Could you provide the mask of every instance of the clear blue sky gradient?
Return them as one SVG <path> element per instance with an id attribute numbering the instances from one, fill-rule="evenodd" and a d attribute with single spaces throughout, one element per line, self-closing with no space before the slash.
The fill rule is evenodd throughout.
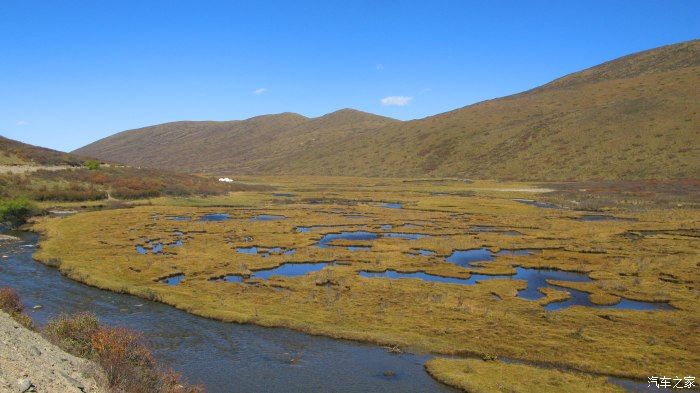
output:
<path id="1" fill-rule="evenodd" d="M 315 1 L 263 2 L 203 1 L 55 1 L 9 0 L 0 2 L 0 135 L 31 143 L 68 151 L 118 131 L 176 120 L 228 120 L 289 111 L 312 117 L 348 107 L 402 119 L 419 118 L 528 89 L 553 79 L 629 53 L 700 37 L 700 1 L 548 1 Z M 381 99 L 388 96 L 413 97 L 406 106 L 382 106 Z M 253 94 L 256 89 L 268 89 L 260 94 Z"/>

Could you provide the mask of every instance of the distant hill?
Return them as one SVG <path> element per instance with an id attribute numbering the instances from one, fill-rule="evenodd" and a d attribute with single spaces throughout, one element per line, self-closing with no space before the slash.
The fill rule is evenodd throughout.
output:
<path id="1" fill-rule="evenodd" d="M 700 178 L 700 41 L 695 40 L 629 55 L 555 80 L 542 86 L 519 94 L 483 102 L 423 119 L 404 122 L 348 109 L 311 119 L 290 113 L 257 117 L 242 121 L 169 123 L 120 133 L 78 149 L 76 153 L 134 165 L 225 174 L 294 174 L 384 176 L 438 176 L 532 180 L 659 179 Z"/>
<path id="2" fill-rule="evenodd" d="M 80 166 L 86 159 L 72 154 L 66 153 L 27 144 L 0 136 L 0 165 L 33 165 L 56 166 L 64 165 L 75 166 Z"/>
<path id="3" fill-rule="evenodd" d="M 139 199 L 166 196 L 181 196 L 226 194 L 231 191 L 258 189 L 261 187 L 237 183 L 226 184 L 216 180 L 215 178 L 155 169 L 105 164 L 98 168 L 83 166 L 86 158 L 24 143 L 0 136 L 0 199 L 24 197 L 37 201 L 67 202 L 115 199 Z"/>

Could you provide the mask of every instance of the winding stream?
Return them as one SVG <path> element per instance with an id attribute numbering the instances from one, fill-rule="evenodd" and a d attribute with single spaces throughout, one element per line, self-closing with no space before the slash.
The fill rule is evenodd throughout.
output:
<path id="1" fill-rule="evenodd" d="M 374 345 L 310 335 L 283 328 L 270 328 L 221 322 L 198 317 L 163 304 L 87 286 L 62 276 L 58 270 L 34 261 L 32 257 L 39 237 L 31 232 L 14 231 L 7 233 L 21 238 L 20 242 L 0 243 L 0 254 L 9 256 L 0 260 L 0 286 L 10 286 L 18 290 L 29 314 L 40 326 L 59 314 L 86 311 L 94 312 L 103 323 L 136 329 L 145 335 L 155 356 L 165 365 L 180 373 L 191 382 L 204 384 L 208 392 L 252 391 L 283 392 L 331 391 L 336 392 L 454 392 L 458 391 L 432 379 L 424 370 L 423 365 L 430 355 L 392 354 L 385 349 Z M 643 391 L 647 383 L 614 378 L 609 379 L 629 391 Z M 41 309 L 33 310 L 34 305 L 41 305 Z"/>
<path id="2" fill-rule="evenodd" d="M 10 232 L 23 241 L 0 245 L 0 253 L 10 258 L 0 260 L 0 286 L 11 286 L 18 290 L 27 308 L 28 314 L 40 325 L 63 312 L 92 311 L 106 324 L 132 327 L 144 333 L 155 355 L 160 361 L 181 373 L 191 382 L 204 384 L 209 392 L 253 391 L 282 392 L 331 391 L 336 392 L 453 392 L 457 391 L 432 379 L 422 368 L 429 355 L 390 354 L 386 349 L 373 345 L 309 335 L 287 329 L 225 323 L 195 316 L 163 304 L 147 301 L 130 295 L 120 294 L 89 287 L 64 277 L 55 269 L 33 261 L 32 257 L 38 237 L 30 232 Z M 42 305 L 41 310 L 33 310 L 33 305 Z"/>

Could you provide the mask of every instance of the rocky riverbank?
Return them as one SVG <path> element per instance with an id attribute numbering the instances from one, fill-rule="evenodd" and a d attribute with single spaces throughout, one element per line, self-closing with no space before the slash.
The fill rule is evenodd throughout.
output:
<path id="1" fill-rule="evenodd" d="M 39 334 L 24 327 L 5 313 L 0 312 L 0 392 L 107 392 L 98 381 L 103 381 L 104 377 L 98 366 L 87 360 L 76 357 L 65 352 L 49 342 Z"/>

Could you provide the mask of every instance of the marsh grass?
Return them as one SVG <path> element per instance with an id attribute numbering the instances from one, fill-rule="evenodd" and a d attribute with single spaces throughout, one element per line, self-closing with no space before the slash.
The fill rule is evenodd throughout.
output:
<path id="1" fill-rule="evenodd" d="M 624 392 L 624 389 L 609 383 L 605 377 L 596 377 L 582 374 L 520 364 L 509 364 L 498 361 L 486 361 L 474 359 L 454 359 L 436 358 L 428 361 L 425 365 L 426 370 L 436 379 L 446 384 L 457 387 L 465 391 L 475 393 L 489 393 L 493 392 L 516 393 L 534 392 L 549 393 L 569 392 L 573 393 L 596 392 Z"/>
<path id="2" fill-rule="evenodd" d="M 637 221 L 578 222 L 580 211 L 537 208 L 512 201 L 530 195 L 501 189 L 521 189 L 528 185 L 487 182 L 406 183 L 393 179 L 262 178 L 278 190 L 295 194 L 286 204 L 275 204 L 270 192 L 239 192 L 227 197 L 192 199 L 158 199 L 148 206 L 83 213 L 66 218 L 41 220 L 34 227 L 44 234 L 36 259 L 43 261 L 61 260 L 59 269 L 69 277 L 91 285 L 156 300 L 204 317 L 234 322 L 287 327 L 315 334 L 365 341 L 415 350 L 449 354 L 488 354 L 625 377 L 643 378 L 651 373 L 691 372 L 700 362 L 690 335 L 697 323 L 698 298 L 692 289 L 698 278 L 693 256 L 698 253 L 694 238 L 682 235 L 679 229 L 694 227 L 698 221 L 697 211 L 651 208 L 626 214 Z M 542 305 L 566 297 L 566 291 L 548 290 L 544 301 L 532 302 L 516 297 L 527 283 L 519 280 L 489 280 L 470 286 L 435 283 L 412 279 L 391 280 L 359 277 L 358 271 L 424 272 L 447 277 L 470 278 L 471 270 L 443 261 L 455 249 L 541 249 L 530 256 L 500 256 L 478 268 L 481 274 L 515 274 L 515 267 L 557 269 L 587 274 L 593 281 L 566 285 L 590 293 L 597 302 L 609 303 L 617 297 L 636 300 L 670 302 L 677 310 L 648 312 L 573 307 L 554 312 L 546 312 Z M 369 242 L 370 251 L 353 252 L 341 247 L 319 248 L 314 246 L 324 234 L 338 230 L 382 232 L 416 231 L 431 235 L 414 241 L 381 237 Z M 337 263 L 305 276 L 248 280 L 242 283 L 212 282 L 210 278 L 274 268 L 284 263 L 331 262 Z M 163 255 L 139 255 L 133 248 L 147 239 L 169 239 L 178 230 L 188 239 L 182 247 L 165 248 Z M 236 248 L 254 245 L 297 249 L 293 255 L 247 255 L 234 252 Z M 669 230 L 663 235 L 630 239 L 619 234 L 651 228 Z M 489 226 L 518 231 L 523 235 L 505 236 L 497 232 L 471 232 L 473 226 Z M 196 218 L 209 213 L 229 213 L 230 220 L 215 223 L 199 222 Z M 173 287 L 157 282 L 158 278 L 182 272 L 188 279 Z M 285 221 L 251 222 L 250 217 L 261 214 L 285 215 Z M 372 201 L 401 200 L 404 209 L 385 209 Z M 416 257 L 409 255 L 412 249 L 434 249 L 436 255 Z M 648 345 L 649 332 L 666 345 Z M 298 233 L 296 226 L 316 226 L 314 231 Z M 170 221 L 171 216 L 192 216 L 190 221 Z M 473 196 L 462 196 L 459 191 L 476 190 Z M 331 204 L 305 202 L 328 199 Z M 391 230 L 379 229 L 384 224 L 393 225 Z M 345 200 L 370 202 L 339 203 Z"/>

